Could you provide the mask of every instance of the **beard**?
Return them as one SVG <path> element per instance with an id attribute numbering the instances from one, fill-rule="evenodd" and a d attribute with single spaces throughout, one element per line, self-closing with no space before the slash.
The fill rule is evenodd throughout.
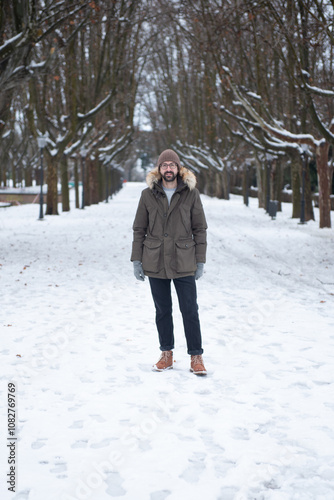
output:
<path id="1" fill-rule="evenodd" d="M 167 182 L 173 182 L 176 178 L 178 174 L 177 172 L 175 173 L 171 172 L 167 172 L 163 174 L 162 175 L 163 179 Z"/>

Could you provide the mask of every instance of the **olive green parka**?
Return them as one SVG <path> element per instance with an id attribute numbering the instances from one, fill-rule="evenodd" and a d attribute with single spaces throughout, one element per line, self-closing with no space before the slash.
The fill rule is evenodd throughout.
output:
<path id="1" fill-rule="evenodd" d="M 158 278 L 171 279 L 187 276 L 194 275 L 197 268 L 197 263 L 206 263 L 206 235 L 207 225 L 199 192 L 196 186 L 196 177 L 192 172 L 181 166 L 178 175 L 178 184 L 171 200 L 170 207 L 161 183 L 161 176 L 158 166 L 147 175 L 146 181 L 149 187 L 142 191 L 133 226 L 133 239 L 131 261 L 141 261 L 145 275 Z"/>

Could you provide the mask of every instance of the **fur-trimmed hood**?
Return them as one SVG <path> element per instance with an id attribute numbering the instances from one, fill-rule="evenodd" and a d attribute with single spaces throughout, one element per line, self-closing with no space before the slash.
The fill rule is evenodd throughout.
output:
<path id="1" fill-rule="evenodd" d="M 196 185 L 197 180 L 195 175 L 191 171 L 186 168 L 181 166 L 178 175 L 181 180 L 187 185 L 190 190 L 194 189 Z M 150 189 L 153 189 L 154 187 L 162 178 L 161 174 L 159 170 L 159 165 L 147 174 L 146 179 L 147 184 Z"/>

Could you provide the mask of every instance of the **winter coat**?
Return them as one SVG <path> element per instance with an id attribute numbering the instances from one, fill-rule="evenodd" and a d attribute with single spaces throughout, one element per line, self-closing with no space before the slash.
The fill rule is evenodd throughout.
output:
<path id="1" fill-rule="evenodd" d="M 170 279 L 194 275 L 198 263 L 206 263 L 206 233 L 207 225 L 199 192 L 195 187 L 196 183 L 196 178 L 194 174 L 184 167 L 180 168 L 177 187 L 168 206 L 168 201 L 161 183 L 161 175 L 157 167 L 147 175 L 146 181 L 149 187 L 142 192 L 133 226 L 133 240 L 131 261 L 141 261 L 145 275 L 152 277 Z"/>

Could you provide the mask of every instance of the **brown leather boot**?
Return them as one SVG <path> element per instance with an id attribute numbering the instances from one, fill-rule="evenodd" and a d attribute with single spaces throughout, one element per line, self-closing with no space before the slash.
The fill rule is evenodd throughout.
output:
<path id="1" fill-rule="evenodd" d="M 174 368 L 173 367 L 173 351 L 169 350 L 171 351 L 162 351 L 159 361 L 154 365 L 153 365 L 152 369 L 155 371 L 163 371 Z"/>
<path id="2" fill-rule="evenodd" d="M 203 360 L 202 355 L 191 355 L 191 364 L 190 371 L 197 375 L 207 375 L 207 372 L 205 368 Z"/>

